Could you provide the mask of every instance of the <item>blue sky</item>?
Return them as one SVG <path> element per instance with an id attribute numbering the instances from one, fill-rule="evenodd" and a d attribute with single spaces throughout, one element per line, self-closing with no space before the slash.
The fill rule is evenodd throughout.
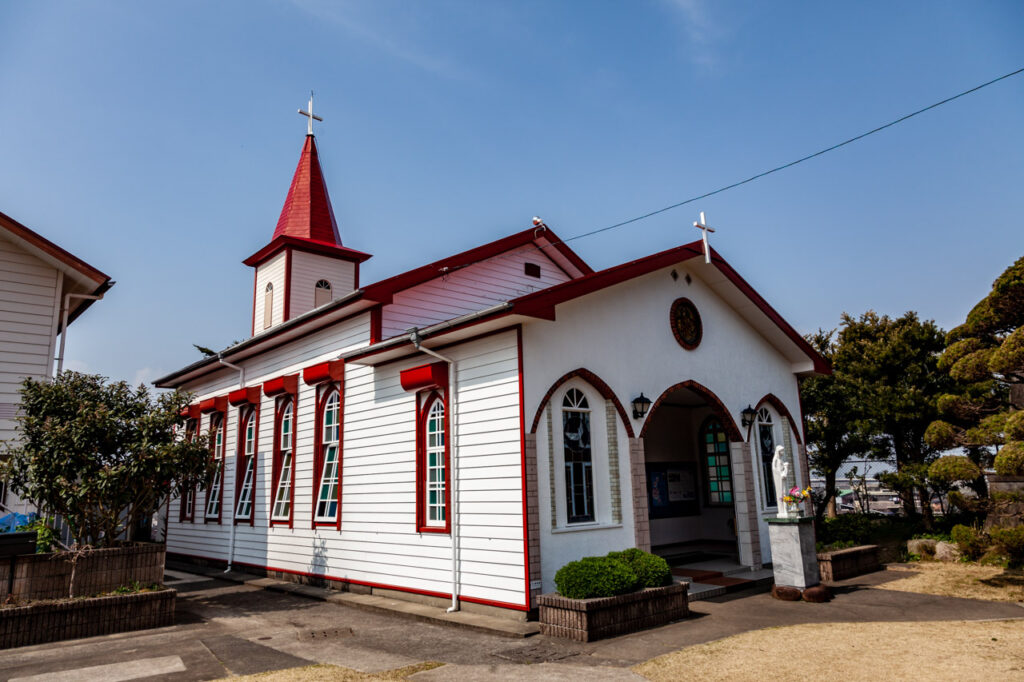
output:
<path id="1" fill-rule="evenodd" d="M 239 262 L 270 240 L 303 140 L 306 121 L 295 112 L 315 89 L 320 153 L 344 243 L 375 255 L 362 269 L 364 284 L 525 228 L 539 214 L 562 238 L 582 233 L 712 190 L 825 147 L 1024 65 L 1024 4 L 987 2 L 742 3 L 681 0 L 541 2 L 248 0 L 244 2 L 0 2 L 0 209 L 114 277 L 117 287 L 70 328 L 67 366 L 134 381 L 149 380 L 199 358 L 191 343 L 222 347 L 249 334 L 253 274 Z M 718 231 L 711 239 L 724 256 L 801 332 L 836 326 L 841 313 L 916 311 L 947 328 L 959 323 L 1003 269 L 1024 252 L 1024 74 L 835 152 L 727 193 L 571 245 L 597 269 L 696 239 L 692 222 L 701 209 Z"/>

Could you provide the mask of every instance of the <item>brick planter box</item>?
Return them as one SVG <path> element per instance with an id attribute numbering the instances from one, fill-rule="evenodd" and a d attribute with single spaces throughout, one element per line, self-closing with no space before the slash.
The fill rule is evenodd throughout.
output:
<path id="1" fill-rule="evenodd" d="M 123 547 L 88 550 L 78 557 L 76 566 L 70 562 L 71 554 L 66 552 L 21 555 L 14 558 L 13 597 L 18 600 L 64 599 L 68 598 L 72 571 L 74 567 L 74 596 L 88 596 L 109 591 L 137 582 L 143 585 L 162 584 L 166 546 L 159 544 L 137 544 Z M 2 558 L 0 562 L 0 601 L 7 599 L 12 558 Z"/>
<path id="2" fill-rule="evenodd" d="M 171 588 L 159 591 L 49 602 L 0 609 L 0 649 L 172 625 L 174 621 L 176 591 Z"/>
<path id="3" fill-rule="evenodd" d="M 649 588 L 636 592 L 606 598 L 570 599 L 554 593 L 540 595 L 538 599 L 541 634 L 586 642 L 630 633 L 646 628 L 658 626 L 687 617 L 689 613 L 687 595 L 688 585 L 680 583 L 663 587 Z"/>
<path id="4" fill-rule="evenodd" d="M 875 545 L 865 545 L 817 554 L 821 582 L 832 582 L 880 570 L 879 553 L 879 547 Z"/>

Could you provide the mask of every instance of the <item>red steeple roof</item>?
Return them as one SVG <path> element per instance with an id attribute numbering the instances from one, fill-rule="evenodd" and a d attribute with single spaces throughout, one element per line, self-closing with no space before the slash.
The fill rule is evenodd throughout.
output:
<path id="1" fill-rule="evenodd" d="M 301 155 L 287 196 L 274 233 L 273 237 L 287 236 L 340 246 L 342 243 L 319 161 L 314 135 L 307 135 Z"/>

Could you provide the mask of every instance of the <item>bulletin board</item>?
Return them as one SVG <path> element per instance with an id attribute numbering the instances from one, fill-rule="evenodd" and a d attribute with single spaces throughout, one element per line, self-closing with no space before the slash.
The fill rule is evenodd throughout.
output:
<path id="1" fill-rule="evenodd" d="M 647 462 L 646 466 L 649 518 L 667 518 L 700 515 L 699 484 L 695 463 L 677 462 L 656 463 Z"/>

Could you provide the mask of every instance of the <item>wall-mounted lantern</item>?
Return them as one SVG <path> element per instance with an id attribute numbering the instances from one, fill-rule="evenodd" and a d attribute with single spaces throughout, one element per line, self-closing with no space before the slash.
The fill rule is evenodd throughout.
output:
<path id="1" fill-rule="evenodd" d="M 741 415 L 741 423 L 744 428 L 750 427 L 755 421 L 757 414 L 756 410 L 748 403 L 748 407 L 742 410 Z"/>
<path id="2" fill-rule="evenodd" d="M 640 396 L 632 400 L 633 414 L 633 419 L 643 419 L 646 415 L 651 405 L 651 401 L 641 393 Z"/>

